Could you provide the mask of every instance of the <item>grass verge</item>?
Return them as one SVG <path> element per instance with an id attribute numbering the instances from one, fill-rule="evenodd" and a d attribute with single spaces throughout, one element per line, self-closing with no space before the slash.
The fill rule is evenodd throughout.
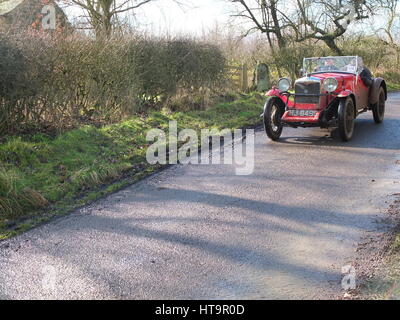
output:
<path id="1" fill-rule="evenodd" d="M 249 95 L 237 97 L 236 101 L 220 103 L 204 111 L 170 112 L 154 112 L 145 117 L 134 118 L 120 123 L 99 128 L 87 126 L 64 133 L 54 138 L 41 133 L 31 135 L 5 138 L 0 145 L 0 240 L 19 233 L 51 218 L 88 203 L 103 196 L 116 191 L 160 169 L 160 165 L 149 165 L 146 160 L 146 151 L 149 144 L 146 140 L 146 133 L 153 128 L 167 129 L 170 120 L 176 120 L 179 128 L 191 128 L 198 132 L 203 128 L 213 129 L 252 127 L 260 122 L 259 115 L 262 111 L 262 105 L 264 98 L 261 94 L 254 93 Z"/>
<path id="2" fill-rule="evenodd" d="M 357 298 L 362 299 L 385 300 L 400 300 L 400 193 L 392 195 L 396 197 L 392 204 L 390 204 L 387 211 L 390 221 L 396 225 L 395 228 L 387 233 L 387 244 L 377 268 L 373 271 L 373 275 L 362 284 L 359 291 L 359 295 Z"/>
<path id="3" fill-rule="evenodd" d="M 387 88 L 389 92 L 398 91 L 400 91 L 400 83 L 397 83 L 387 82 Z"/>

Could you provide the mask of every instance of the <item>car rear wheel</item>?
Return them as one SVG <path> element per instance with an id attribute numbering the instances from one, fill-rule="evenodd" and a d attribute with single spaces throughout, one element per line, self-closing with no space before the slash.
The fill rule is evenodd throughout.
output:
<path id="1" fill-rule="evenodd" d="M 384 118 L 385 110 L 385 102 L 386 98 L 384 88 L 380 86 L 379 93 L 378 101 L 372 108 L 374 121 L 377 123 L 382 123 Z"/>
<path id="2" fill-rule="evenodd" d="M 282 107 L 278 98 L 273 97 L 268 99 L 265 105 L 263 117 L 264 127 L 267 135 L 270 139 L 275 141 L 279 139 L 282 133 L 283 127 L 281 120 L 283 113 Z"/>
<path id="3" fill-rule="evenodd" d="M 338 113 L 338 126 L 340 136 L 343 141 L 348 141 L 352 138 L 354 131 L 355 114 L 353 101 L 351 97 L 347 97 L 346 99 L 342 99 L 339 104 Z"/>

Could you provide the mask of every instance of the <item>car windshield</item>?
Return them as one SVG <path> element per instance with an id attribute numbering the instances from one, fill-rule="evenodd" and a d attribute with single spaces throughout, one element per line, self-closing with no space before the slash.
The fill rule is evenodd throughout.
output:
<path id="1" fill-rule="evenodd" d="M 338 56 L 334 57 L 325 57 L 305 58 L 303 64 L 303 69 L 307 74 L 311 73 L 326 72 L 332 71 L 350 73 L 357 73 L 359 66 L 360 61 L 359 61 L 358 57 L 354 56 Z"/>

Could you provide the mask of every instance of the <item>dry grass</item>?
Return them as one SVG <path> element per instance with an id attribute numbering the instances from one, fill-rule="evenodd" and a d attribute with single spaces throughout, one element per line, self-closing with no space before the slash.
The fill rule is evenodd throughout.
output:
<path id="1" fill-rule="evenodd" d="M 123 122 L 102 127 L 86 126 L 63 133 L 55 137 L 49 136 L 41 133 L 19 137 L 8 137 L 5 142 L 0 143 L 0 162 L 2 163 L 0 171 L 0 232 L 5 219 L 11 220 L 24 216 L 29 216 L 32 212 L 49 204 L 56 206 L 75 202 L 89 193 L 102 189 L 128 175 L 144 174 L 153 167 L 146 160 L 146 151 L 149 143 L 146 139 L 146 133 L 153 128 L 168 128 L 169 121 L 175 120 L 180 128 L 190 128 L 199 131 L 204 128 L 238 128 L 256 124 L 260 119 L 264 97 L 259 93 L 243 96 L 236 96 L 235 101 L 217 103 L 206 110 L 171 111 L 166 109 L 151 113 L 145 117 L 134 117 Z"/>
<path id="2" fill-rule="evenodd" d="M 26 211 L 42 208 L 47 206 L 48 202 L 40 193 L 28 187 L 20 187 L 18 176 L 12 171 L 6 171 L 3 167 L 0 170 L 0 220 L 7 218 L 12 218 L 23 215 Z"/>

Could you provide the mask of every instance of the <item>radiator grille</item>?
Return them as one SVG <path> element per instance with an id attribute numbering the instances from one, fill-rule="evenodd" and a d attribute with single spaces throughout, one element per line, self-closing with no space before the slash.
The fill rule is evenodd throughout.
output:
<path id="1" fill-rule="evenodd" d="M 318 82 L 297 82 L 295 85 L 295 93 L 298 94 L 320 94 L 320 83 Z M 295 98 L 295 102 L 298 103 L 302 103 L 319 104 L 319 96 L 296 96 Z"/>

